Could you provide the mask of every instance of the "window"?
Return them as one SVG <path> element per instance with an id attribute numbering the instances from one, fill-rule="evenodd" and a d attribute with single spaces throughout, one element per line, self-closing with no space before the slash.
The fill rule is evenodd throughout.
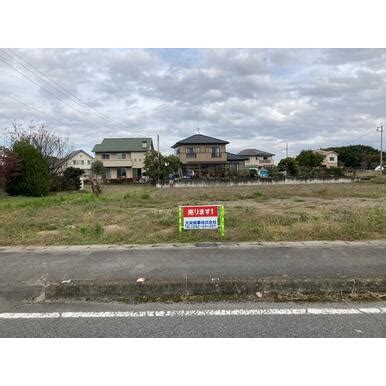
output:
<path id="1" fill-rule="evenodd" d="M 147 141 L 142 141 L 142 148 L 146 149 L 147 147 Z"/>
<path id="2" fill-rule="evenodd" d="M 117 178 L 126 178 L 126 168 L 117 168 Z"/>
<path id="3" fill-rule="evenodd" d="M 117 153 L 116 156 L 117 159 L 126 159 L 126 153 Z"/>
<path id="4" fill-rule="evenodd" d="M 189 147 L 187 147 L 186 150 L 186 157 L 189 158 L 196 158 L 196 153 L 198 149 L 199 152 L 199 148 Z"/>
<path id="5" fill-rule="evenodd" d="M 80 163 L 82 165 L 84 165 L 84 160 L 81 160 Z"/>
<path id="6" fill-rule="evenodd" d="M 110 154 L 104 153 L 102 155 L 102 159 L 110 159 Z"/>
<path id="7" fill-rule="evenodd" d="M 91 160 L 89 160 L 87 162 L 89 166 L 91 164 Z"/>
<path id="8" fill-rule="evenodd" d="M 268 157 L 267 156 L 263 156 L 263 160 L 268 160 Z"/>
<path id="9" fill-rule="evenodd" d="M 74 160 L 72 161 L 73 165 L 76 165 L 78 163 L 76 162 L 78 161 Z"/>
<path id="10" fill-rule="evenodd" d="M 330 159 L 330 161 L 334 162 L 335 161 L 335 157 L 333 156 L 331 156 Z"/>
<path id="11" fill-rule="evenodd" d="M 220 149 L 217 145 L 216 147 L 212 147 L 212 158 L 217 158 L 221 157 L 220 150 Z"/>

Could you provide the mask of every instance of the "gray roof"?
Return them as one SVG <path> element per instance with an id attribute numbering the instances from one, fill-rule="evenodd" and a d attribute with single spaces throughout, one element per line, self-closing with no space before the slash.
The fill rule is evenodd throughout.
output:
<path id="1" fill-rule="evenodd" d="M 180 145 L 188 145 L 193 144 L 191 145 L 200 144 L 229 144 L 229 142 L 219 139 L 211 137 L 201 134 L 196 134 L 177 142 L 177 143 L 172 146 L 172 148 L 176 148 Z"/>
<path id="2" fill-rule="evenodd" d="M 227 161 L 242 161 L 249 160 L 249 158 L 248 156 L 236 155 L 232 153 L 227 152 Z"/>
<path id="3" fill-rule="evenodd" d="M 256 149 L 246 149 L 239 152 L 239 155 L 252 156 L 274 156 L 275 154 L 263 151 Z"/>
<path id="4" fill-rule="evenodd" d="M 141 152 L 153 149 L 153 143 L 151 138 L 104 138 L 101 144 L 96 144 L 92 151 L 95 152 L 130 152 L 141 151 Z M 143 141 L 147 141 L 147 146 L 145 149 L 142 145 Z"/>

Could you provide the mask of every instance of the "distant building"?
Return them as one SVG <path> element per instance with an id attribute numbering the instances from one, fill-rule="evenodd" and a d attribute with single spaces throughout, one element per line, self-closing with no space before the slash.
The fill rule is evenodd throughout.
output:
<path id="1" fill-rule="evenodd" d="M 144 163 L 147 152 L 154 149 L 152 138 L 104 138 L 101 144 L 96 144 L 93 149 L 95 155 L 95 159 L 102 161 L 106 171 L 106 179 L 110 180 L 123 179 L 137 179 L 141 178 L 144 171 Z"/>
<path id="2" fill-rule="evenodd" d="M 226 146 L 230 142 L 201 134 L 196 134 L 179 141 L 171 147 L 175 149 L 175 153 L 180 160 L 182 165 L 182 174 L 185 176 L 208 177 L 222 177 L 229 174 L 237 174 L 240 170 L 244 170 L 244 162 L 248 158 L 233 154 L 226 151 Z"/>
<path id="3" fill-rule="evenodd" d="M 319 154 L 323 156 L 323 160 L 321 163 L 321 165 L 327 167 L 325 168 L 338 167 L 338 153 L 337 153 L 334 151 L 329 150 L 325 150 L 317 149 L 318 150 L 313 150 L 313 152 Z"/>
<path id="4" fill-rule="evenodd" d="M 263 151 L 256 149 L 246 149 L 239 152 L 238 155 L 248 157 L 248 159 L 245 163 L 246 168 L 270 168 L 274 166 L 273 157 L 275 154 Z"/>
<path id="5" fill-rule="evenodd" d="M 84 175 L 89 175 L 91 171 L 91 165 L 94 160 L 95 159 L 83 150 L 81 148 L 80 150 L 76 150 L 72 152 L 66 157 L 62 160 L 58 162 L 60 162 L 60 166 L 62 171 L 67 168 L 70 167 L 78 168 L 84 171 Z"/>

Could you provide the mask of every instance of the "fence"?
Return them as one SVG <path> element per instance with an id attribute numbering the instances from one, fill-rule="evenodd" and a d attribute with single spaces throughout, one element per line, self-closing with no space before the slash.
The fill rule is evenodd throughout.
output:
<path id="1" fill-rule="evenodd" d="M 195 187 L 205 187 L 238 186 L 247 186 L 270 185 L 293 185 L 316 184 L 343 183 L 350 183 L 360 179 L 356 178 L 346 178 L 340 177 L 338 178 L 290 178 L 274 179 L 270 178 L 258 179 L 247 179 L 229 180 L 209 179 L 205 180 L 195 179 L 188 180 L 188 179 L 174 181 L 174 183 L 164 182 L 155 185 L 159 188 L 165 188 L 174 187 L 178 188 Z"/>

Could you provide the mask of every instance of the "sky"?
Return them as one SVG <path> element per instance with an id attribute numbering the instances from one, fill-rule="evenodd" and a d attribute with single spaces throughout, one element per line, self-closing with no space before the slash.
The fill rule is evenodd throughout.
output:
<path id="1" fill-rule="evenodd" d="M 24 49 L 0 49 L 0 143 L 6 143 L 7 133 L 13 122 L 25 124 L 45 122 L 49 129 L 68 139 L 72 149 L 83 149 L 88 152 L 105 137 L 152 137 L 155 145 L 159 133 L 161 152 L 172 153 L 171 147 L 175 142 L 198 132 L 204 134 L 229 141 L 228 150 L 236 153 L 246 148 L 255 148 L 274 153 L 277 161 L 284 157 L 287 142 L 289 155 L 294 156 L 302 150 L 362 143 L 379 148 L 379 135 L 375 128 L 386 121 L 386 49 L 30 49 Z"/>

